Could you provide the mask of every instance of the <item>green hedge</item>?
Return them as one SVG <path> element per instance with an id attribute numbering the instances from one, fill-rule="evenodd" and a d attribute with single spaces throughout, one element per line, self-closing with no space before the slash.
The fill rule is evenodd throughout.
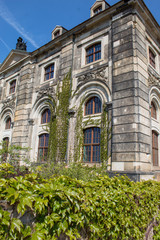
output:
<path id="1" fill-rule="evenodd" d="M 97 176 L 97 180 L 86 182 L 63 176 L 59 177 L 54 177 L 46 180 L 34 173 L 9 179 L 0 178 L 0 239 L 4 240 L 9 239 L 41 240 L 60 239 L 100 239 L 105 240 L 110 239 L 114 240 L 119 239 L 132 239 L 143 240 L 147 228 L 152 221 L 157 217 L 157 225 L 155 229 L 155 234 L 154 239 L 160 239 L 160 229 L 158 223 L 160 199 L 160 183 L 152 181 L 139 182 L 135 183 L 124 177 L 115 177 L 110 179 L 108 176 Z M 31 219 L 26 225 L 24 224 L 24 217 L 27 212 Z"/>

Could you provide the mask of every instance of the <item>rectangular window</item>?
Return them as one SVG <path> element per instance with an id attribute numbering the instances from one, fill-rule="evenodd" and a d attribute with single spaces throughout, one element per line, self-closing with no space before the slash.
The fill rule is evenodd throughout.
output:
<path id="1" fill-rule="evenodd" d="M 85 130 L 84 131 L 84 140 L 83 157 L 83 161 L 86 162 L 100 162 L 100 128 L 94 127 L 93 128 L 89 128 Z"/>
<path id="2" fill-rule="evenodd" d="M 47 160 L 48 149 L 49 139 L 49 134 L 43 134 L 39 136 L 39 141 L 38 154 L 38 158 L 40 161 L 44 161 Z"/>
<path id="3" fill-rule="evenodd" d="M 158 134 L 154 131 L 152 131 L 152 154 L 153 166 L 158 166 Z"/>
<path id="4" fill-rule="evenodd" d="M 155 55 L 149 48 L 149 61 L 150 65 L 152 65 L 155 69 Z"/>
<path id="5" fill-rule="evenodd" d="M 15 80 L 11 82 L 10 83 L 10 87 L 9 94 L 11 94 L 15 92 L 16 84 L 16 80 Z"/>
<path id="6" fill-rule="evenodd" d="M 54 76 L 54 64 L 51 64 L 51 65 L 45 68 L 45 81 L 46 81 L 53 78 Z"/>
<path id="7" fill-rule="evenodd" d="M 98 60 L 101 59 L 101 43 L 96 43 L 98 44 L 95 44 L 90 47 L 86 49 L 86 62 L 87 64 Z"/>

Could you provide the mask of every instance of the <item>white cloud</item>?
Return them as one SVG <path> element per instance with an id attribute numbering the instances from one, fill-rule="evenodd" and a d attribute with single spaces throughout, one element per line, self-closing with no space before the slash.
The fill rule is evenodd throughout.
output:
<path id="1" fill-rule="evenodd" d="M 29 32 L 28 34 L 23 27 L 17 22 L 15 18 L 9 10 L 2 1 L 3 0 L 0 0 L 0 15 L 2 18 L 3 19 L 11 26 L 20 34 L 27 40 L 36 48 L 38 48 L 39 47 L 35 41 L 29 36 Z"/>
<path id="2" fill-rule="evenodd" d="M 0 39 L 0 40 L 5 46 L 10 52 L 11 50 L 11 49 L 5 41 L 1 38 Z"/>

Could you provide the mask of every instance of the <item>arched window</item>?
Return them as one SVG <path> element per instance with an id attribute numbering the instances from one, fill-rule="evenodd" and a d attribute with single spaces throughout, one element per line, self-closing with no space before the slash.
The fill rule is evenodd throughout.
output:
<path id="1" fill-rule="evenodd" d="M 39 140 L 38 153 L 38 159 L 41 161 L 47 160 L 48 148 L 49 138 L 49 134 L 48 134 L 44 133 L 46 134 L 42 134 L 39 136 Z"/>
<path id="2" fill-rule="evenodd" d="M 50 109 L 46 109 L 42 112 L 41 119 L 41 124 L 49 123 L 51 118 L 51 113 Z"/>
<path id="3" fill-rule="evenodd" d="M 152 156 L 153 166 L 158 166 L 158 134 L 154 131 L 152 131 Z"/>
<path id="4" fill-rule="evenodd" d="M 101 59 L 101 43 L 97 43 L 91 46 L 86 49 L 86 62 L 87 64 L 98 60 Z"/>
<path id="5" fill-rule="evenodd" d="M 93 128 L 88 128 L 84 130 L 84 140 L 83 157 L 83 161 L 86 162 L 100 162 L 100 128 L 96 127 L 91 127 Z"/>
<path id="6" fill-rule="evenodd" d="M 45 81 L 46 81 L 53 78 L 54 76 L 54 63 L 45 68 Z"/>
<path id="7" fill-rule="evenodd" d="M 12 118 L 8 117 L 5 123 L 5 129 L 10 129 L 11 127 L 11 119 Z"/>
<path id="8" fill-rule="evenodd" d="M 151 104 L 151 117 L 155 119 L 157 119 L 156 107 L 154 103 L 152 101 Z"/>
<path id="9" fill-rule="evenodd" d="M 87 115 L 101 113 L 101 102 L 99 98 L 97 97 L 93 97 L 91 98 L 86 102 L 85 107 L 85 115 Z"/>

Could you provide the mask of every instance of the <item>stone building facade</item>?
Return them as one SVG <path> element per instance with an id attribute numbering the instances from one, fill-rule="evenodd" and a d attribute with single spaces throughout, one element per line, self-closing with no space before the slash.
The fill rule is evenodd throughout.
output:
<path id="1" fill-rule="evenodd" d="M 33 161 L 37 161 L 38 154 L 45 155 L 47 151 L 48 135 L 43 126 L 50 118 L 50 112 L 46 104 L 48 94 L 55 98 L 57 85 L 71 69 L 73 96 L 70 100 L 70 108 L 71 112 L 69 124 L 67 151 L 66 158 L 69 159 L 70 154 L 74 155 L 76 115 L 78 108 L 83 99 L 83 122 L 89 117 L 95 120 L 101 119 L 102 107 L 105 105 L 112 122 L 112 136 L 109 146 L 110 156 L 109 160 L 111 172 L 128 173 L 138 180 L 152 178 L 159 179 L 160 167 L 160 27 L 146 6 L 143 0 L 122 0 L 112 6 L 102 0 L 98 0 L 91 8 L 91 15 L 89 19 L 70 30 L 64 28 L 60 26 L 56 26 L 52 33 L 52 40 L 48 43 L 33 52 L 27 52 L 20 49 L 12 50 L 0 67 L 0 141 L 4 140 L 23 147 L 29 147 L 28 157 Z M 84 146 L 82 151 L 83 159 L 90 164 L 100 161 L 100 128 L 91 124 L 84 127 Z"/>

